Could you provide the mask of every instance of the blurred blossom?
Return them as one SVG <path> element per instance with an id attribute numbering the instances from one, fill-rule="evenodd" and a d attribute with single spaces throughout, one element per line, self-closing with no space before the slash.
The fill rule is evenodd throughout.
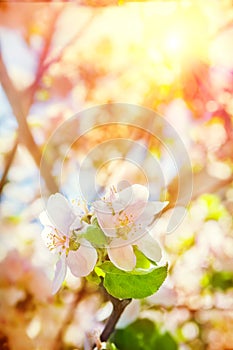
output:
<path id="1" fill-rule="evenodd" d="M 140 311 L 140 301 L 138 300 L 133 300 L 126 308 L 117 323 L 116 328 L 120 329 L 123 328 L 127 327 L 130 323 L 132 323 L 138 318 Z"/>
<path id="2" fill-rule="evenodd" d="M 220 147 L 223 145 L 226 140 L 226 132 L 224 127 L 220 121 L 216 120 L 216 122 L 214 121 L 210 124 L 201 125 L 196 128 L 193 133 L 195 141 L 199 141 L 200 142 L 205 146 L 207 150 L 211 151 L 215 151 Z"/>
<path id="3" fill-rule="evenodd" d="M 222 180 L 228 179 L 232 175 L 232 171 L 231 166 L 226 163 L 218 161 L 213 161 L 215 160 L 211 161 L 210 162 L 207 169 L 211 176 L 216 177 Z"/>
<path id="4" fill-rule="evenodd" d="M 189 340 L 195 339 L 198 335 L 199 331 L 198 326 L 193 322 L 189 322 L 185 324 L 182 328 L 182 333 L 185 338 Z"/>
<path id="5" fill-rule="evenodd" d="M 151 305 L 159 305 L 167 307 L 171 307 L 177 304 L 177 294 L 175 288 L 174 290 L 174 286 L 166 286 L 166 281 L 165 284 L 161 286 L 161 287 L 158 292 L 151 296 L 147 298 L 148 303 Z"/>

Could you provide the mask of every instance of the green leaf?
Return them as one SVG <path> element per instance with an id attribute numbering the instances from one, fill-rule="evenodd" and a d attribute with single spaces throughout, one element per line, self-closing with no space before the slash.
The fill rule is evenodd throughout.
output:
<path id="1" fill-rule="evenodd" d="M 230 271 L 213 271 L 210 273 L 205 275 L 202 280 L 202 286 L 206 288 L 207 287 L 215 290 L 216 289 L 225 291 L 231 288 L 233 288 L 233 273 Z"/>
<path id="2" fill-rule="evenodd" d="M 97 276 L 101 277 L 105 277 L 105 272 L 102 270 L 97 266 L 94 268 L 94 270 L 97 275 Z"/>
<path id="3" fill-rule="evenodd" d="M 156 340 L 156 346 L 154 347 L 155 349 L 164 350 L 177 350 L 178 348 L 178 346 L 176 342 L 173 337 L 172 337 L 170 333 L 167 332 L 159 336 Z"/>
<path id="4" fill-rule="evenodd" d="M 115 344 L 113 343 L 108 342 L 106 348 L 106 350 L 118 350 Z"/>
<path id="5" fill-rule="evenodd" d="M 150 268 L 151 264 L 149 260 L 140 250 L 139 251 L 135 245 L 134 250 L 134 251 L 136 258 L 136 268 L 139 268 L 146 269 Z"/>
<path id="6" fill-rule="evenodd" d="M 117 298 L 123 299 L 132 298 L 139 299 L 144 298 L 153 294 L 158 290 L 164 281 L 167 275 L 167 266 L 168 265 L 148 270 L 136 269 L 130 272 L 126 272 L 121 270 L 117 268 L 110 262 L 106 262 L 99 266 L 100 269 L 105 272 L 104 282 L 104 286 L 109 294 Z"/>
<path id="7" fill-rule="evenodd" d="M 103 232 L 96 221 L 94 221 L 92 225 L 89 225 L 85 233 L 81 235 L 83 236 L 82 237 L 86 239 L 95 246 L 99 246 L 100 247 L 104 246 L 107 242 L 106 238 Z"/>
<path id="8" fill-rule="evenodd" d="M 99 275 L 97 274 L 95 270 L 94 270 L 87 276 L 86 277 L 87 281 L 88 281 L 95 284 L 99 285 L 101 283 L 101 279 Z"/>
<path id="9" fill-rule="evenodd" d="M 142 319 L 136 321 L 128 326 L 124 329 L 120 329 L 116 331 L 114 335 L 112 340 L 120 350 L 150 350 L 154 349 L 153 347 L 154 339 L 156 335 L 157 331 L 155 326 L 153 322 L 147 319 Z"/>
<path id="10" fill-rule="evenodd" d="M 111 341 L 112 340 L 120 350 L 177 350 L 178 348 L 177 344 L 169 332 L 162 334 L 161 335 L 156 326 L 151 320 L 145 319 L 140 319 L 131 324 L 124 329 L 117 330 L 112 337 Z"/>

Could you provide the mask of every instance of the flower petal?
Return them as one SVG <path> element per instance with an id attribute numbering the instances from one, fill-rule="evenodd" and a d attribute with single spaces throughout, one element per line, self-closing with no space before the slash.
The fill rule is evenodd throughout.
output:
<path id="1" fill-rule="evenodd" d="M 44 212 L 43 210 L 39 216 L 39 219 L 42 225 L 45 226 L 54 226 L 51 222 L 45 209 Z"/>
<path id="2" fill-rule="evenodd" d="M 67 270 L 66 257 L 64 256 L 62 256 L 58 261 L 56 264 L 55 274 L 52 286 L 52 294 L 58 293 L 57 292 L 60 288 L 65 278 Z"/>
<path id="3" fill-rule="evenodd" d="M 48 216 L 54 227 L 55 227 L 64 234 L 68 234 L 71 225 L 75 219 L 75 215 L 72 210 L 72 208 L 67 200 L 64 196 L 59 193 L 54 194 L 56 195 L 51 195 L 49 198 L 47 206 L 47 212 Z"/>
<path id="4" fill-rule="evenodd" d="M 125 206 L 132 205 L 139 202 L 147 202 L 149 197 L 149 192 L 147 188 L 147 187 L 137 184 L 135 184 L 117 193 L 119 194 L 119 200 Z"/>
<path id="5" fill-rule="evenodd" d="M 136 226 L 139 222 L 140 226 L 147 228 L 146 227 L 149 225 L 154 221 L 155 217 L 155 215 L 159 213 L 167 206 L 169 202 L 162 202 L 156 201 L 158 202 L 148 202 L 142 212 L 139 218 L 135 221 Z"/>
<path id="6" fill-rule="evenodd" d="M 73 275 L 77 277 L 81 277 L 86 276 L 90 274 L 94 268 L 97 261 L 98 256 L 96 250 L 90 245 L 87 246 L 81 245 L 78 250 L 74 251 L 70 251 L 67 258 L 67 263 Z"/>
<path id="7" fill-rule="evenodd" d="M 133 248 L 131 245 L 127 245 L 117 248 L 112 248 L 110 247 L 107 249 L 109 258 L 114 265 L 120 269 L 127 271 L 129 271 L 133 270 L 136 265 L 136 257 L 134 253 Z"/>
<path id="8" fill-rule="evenodd" d="M 117 235 L 115 227 L 115 219 L 113 214 L 113 210 L 109 204 L 103 201 L 97 201 L 93 203 L 93 208 L 94 206 L 96 216 L 99 224 L 104 233 L 109 237 L 116 237 Z"/>
<path id="9" fill-rule="evenodd" d="M 141 252 L 147 257 L 152 260 L 156 262 L 160 260 L 162 256 L 162 254 L 160 246 L 158 242 L 147 232 L 140 240 L 136 241 L 136 244 Z"/>

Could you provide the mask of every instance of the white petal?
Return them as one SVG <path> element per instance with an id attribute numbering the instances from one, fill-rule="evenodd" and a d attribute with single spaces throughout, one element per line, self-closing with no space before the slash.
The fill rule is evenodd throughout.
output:
<path id="1" fill-rule="evenodd" d="M 56 195 L 51 195 L 49 198 L 47 206 L 47 212 L 48 216 L 54 227 L 55 227 L 64 234 L 68 234 L 71 225 L 75 219 L 75 216 L 69 203 L 65 197 L 59 193 L 54 194 Z"/>
<path id="2" fill-rule="evenodd" d="M 99 212 L 107 213 L 111 214 L 112 212 L 112 210 L 108 203 L 102 200 L 98 200 L 98 201 L 93 202 L 93 204 L 92 204 L 95 210 L 97 210 Z"/>
<path id="3" fill-rule="evenodd" d="M 48 246 L 50 243 L 50 239 L 51 233 L 53 229 L 49 226 L 44 226 L 46 227 L 42 230 L 41 235 L 44 242 L 47 247 L 48 247 Z"/>
<path id="4" fill-rule="evenodd" d="M 110 247 L 107 249 L 109 258 L 114 265 L 120 269 L 124 270 L 125 271 L 129 271 L 133 270 L 136 264 L 136 257 L 133 251 L 133 249 L 131 245 L 126 245 L 119 248 L 112 248 Z"/>
<path id="5" fill-rule="evenodd" d="M 83 226 L 82 221 L 81 223 L 81 219 L 80 217 L 76 217 L 72 224 L 71 223 L 70 230 L 78 230 L 82 228 Z"/>
<path id="6" fill-rule="evenodd" d="M 44 211 L 39 215 L 39 219 L 42 225 L 47 226 L 54 226 L 51 222 L 46 211 Z"/>
<path id="7" fill-rule="evenodd" d="M 58 261 L 56 265 L 55 274 L 52 286 L 52 294 L 55 294 L 60 288 L 65 278 L 67 269 L 66 260 L 65 255 L 58 260 Z"/>
<path id="8" fill-rule="evenodd" d="M 169 203 L 168 201 L 161 202 L 159 201 L 152 201 L 154 202 L 149 202 L 146 208 L 145 207 L 145 212 L 150 213 L 153 215 L 155 215 L 162 211 Z"/>
<path id="9" fill-rule="evenodd" d="M 96 250 L 91 246 L 85 246 L 81 245 L 78 250 L 74 251 L 70 251 L 67 258 L 67 263 L 73 275 L 77 277 L 81 277 L 89 275 L 93 270 L 97 261 L 98 256 Z"/>
<path id="10" fill-rule="evenodd" d="M 160 246 L 158 242 L 147 232 L 141 239 L 135 242 L 141 252 L 147 257 L 152 260 L 156 262 L 160 260 L 162 256 L 162 254 Z"/>

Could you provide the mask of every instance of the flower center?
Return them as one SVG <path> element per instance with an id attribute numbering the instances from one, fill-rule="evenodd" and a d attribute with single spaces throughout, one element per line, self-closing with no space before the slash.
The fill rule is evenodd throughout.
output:
<path id="1" fill-rule="evenodd" d="M 58 250 L 61 252 L 66 250 L 69 246 L 69 238 L 61 233 L 60 231 L 55 228 L 54 228 L 48 233 L 47 238 L 47 246 L 50 251 L 54 250 Z"/>
<path id="2" fill-rule="evenodd" d="M 133 223 L 133 216 L 134 215 L 130 214 L 129 215 L 123 211 L 122 210 L 119 214 L 118 223 L 119 221 L 119 226 L 122 227 Z"/>
<path id="3" fill-rule="evenodd" d="M 127 239 L 128 237 L 128 235 L 132 228 L 133 223 L 133 215 L 131 214 L 128 215 L 126 212 L 122 211 L 121 211 L 118 218 L 116 228 L 118 236 L 119 237 L 123 239 Z"/>

